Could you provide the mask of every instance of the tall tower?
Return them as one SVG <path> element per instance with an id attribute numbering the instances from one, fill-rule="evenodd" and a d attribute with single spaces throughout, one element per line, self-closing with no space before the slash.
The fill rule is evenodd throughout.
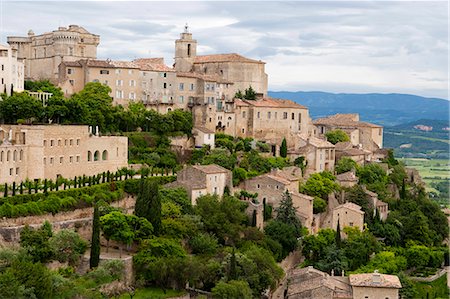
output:
<path id="1" fill-rule="evenodd" d="M 185 27 L 184 32 L 180 34 L 180 39 L 175 40 L 175 67 L 176 71 L 184 72 L 188 72 L 192 70 L 193 61 L 196 56 L 197 45 L 197 41 L 192 38 L 192 33 L 190 33 L 188 29 L 188 25 L 186 23 Z"/>

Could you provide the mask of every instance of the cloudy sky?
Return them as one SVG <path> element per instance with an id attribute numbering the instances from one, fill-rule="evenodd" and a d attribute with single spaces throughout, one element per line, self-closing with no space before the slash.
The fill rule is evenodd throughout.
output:
<path id="1" fill-rule="evenodd" d="M 116 1 L 28 1 L 13 1 L 1 0 L 1 42 L 5 43 L 8 35 L 25 35 L 30 28 L 37 34 L 54 30 L 59 26 L 77 24 L 102 37 L 98 50 L 98 58 L 129 60 L 140 57 L 164 57 L 168 65 L 173 64 L 174 42 L 186 22 L 199 44 L 197 54 L 229 53 L 236 52 L 248 57 L 265 61 L 270 90 L 349 92 L 390 92 L 409 93 L 431 97 L 448 98 L 448 1 L 414 1 L 357 1 L 350 2 L 338 1 L 280 1 L 245 1 L 160 2 L 150 1 L 122 2 Z"/>

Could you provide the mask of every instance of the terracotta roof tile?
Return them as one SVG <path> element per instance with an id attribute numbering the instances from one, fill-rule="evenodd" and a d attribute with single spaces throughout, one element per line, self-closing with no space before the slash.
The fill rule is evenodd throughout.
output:
<path id="1" fill-rule="evenodd" d="M 175 70 L 166 65 L 165 66 L 164 59 L 162 58 L 139 58 L 141 59 L 137 59 L 133 60 L 133 64 L 134 63 L 143 71 L 148 71 L 167 72 L 175 72 Z"/>
<path id="2" fill-rule="evenodd" d="M 264 98 L 261 100 L 256 100 L 252 101 L 246 100 L 242 100 L 251 106 L 258 107 L 265 107 L 284 108 L 292 108 L 303 109 L 307 109 L 306 107 L 294 102 L 294 101 L 282 99 L 268 98 Z"/>
<path id="3" fill-rule="evenodd" d="M 394 275 L 390 275 L 377 273 L 366 273 L 362 274 L 352 274 L 349 276 L 350 280 L 350 284 L 353 286 L 368 287 L 395 288 L 399 289 L 403 287 L 402 286 L 398 276 Z"/>
<path id="4" fill-rule="evenodd" d="M 354 203 L 350 202 L 346 202 L 345 204 L 340 205 L 335 208 L 334 209 L 334 210 L 339 209 L 345 208 L 346 209 L 352 210 L 361 214 L 365 214 L 364 213 L 361 209 L 361 206 L 358 205 Z"/>
<path id="5" fill-rule="evenodd" d="M 64 61 L 62 62 L 65 66 L 72 67 L 81 67 L 81 65 L 79 61 Z"/>
<path id="6" fill-rule="evenodd" d="M 193 165 L 192 167 L 205 173 L 211 174 L 212 173 L 219 173 L 228 172 L 230 171 L 225 168 L 215 164 L 211 164 L 209 165 Z"/>
<path id="7" fill-rule="evenodd" d="M 256 60 L 250 59 L 235 53 L 231 53 L 229 54 L 218 54 L 208 55 L 196 56 L 194 59 L 194 63 L 198 64 L 205 63 L 209 63 L 228 62 L 234 62 L 249 63 L 253 63 L 264 64 L 266 63 L 259 60 Z"/>
<path id="8" fill-rule="evenodd" d="M 337 115 L 332 115 L 324 118 L 320 118 L 313 121 L 314 126 L 315 125 L 329 125 L 333 126 L 354 127 L 365 127 L 382 128 L 382 126 L 365 122 L 363 122 L 359 121 L 359 115 L 357 114 L 335 114 Z"/>

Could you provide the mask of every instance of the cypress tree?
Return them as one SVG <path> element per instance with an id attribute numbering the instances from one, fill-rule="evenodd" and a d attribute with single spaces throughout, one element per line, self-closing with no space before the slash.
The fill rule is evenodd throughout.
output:
<path id="1" fill-rule="evenodd" d="M 280 148 L 280 156 L 284 158 L 288 157 L 287 156 L 287 142 L 285 138 L 284 137 L 281 145 Z"/>
<path id="2" fill-rule="evenodd" d="M 12 196 L 15 196 L 16 194 L 16 184 L 17 183 L 13 182 L 12 187 Z"/>
<path id="3" fill-rule="evenodd" d="M 139 217 L 144 217 L 150 222 L 151 222 L 154 228 L 154 232 L 158 235 L 161 227 L 161 200 L 159 192 L 159 186 L 157 182 L 144 179 L 142 179 L 140 184 L 140 189 L 136 199 L 135 210 L 135 215 Z"/>
<path id="4" fill-rule="evenodd" d="M 257 215 L 256 210 L 253 210 L 252 217 L 252 221 L 251 225 L 252 227 L 256 227 L 257 221 Z"/>
<path id="5" fill-rule="evenodd" d="M 5 183 L 4 188 L 4 197 L 8 197 L 8 187 L 7 183 Z"/>
<path id="6" fill-rule="evenodd" d="M 338 217 L 338 219 L 336 231 L 336 244 L 337 248 L 341 248 L 341 238 L 340 221 Z"/>
<path id="7" fill-rule="evenodd" d="M 400 193 L 400 199 L 406 199 L 406 186 L 405 179 L 403 179 Z"/>
<path id="8" fill-rule="evenodd" d="M 90 261 L 90 267 L 91 269 L 96 267 L 99 265 L 100 257 L 100 218 L 99 209 L 97 204 L 95 204 L 94 207 L 93 221 L 92 234 L 91 242 Z"/>
<path id="9" fill-rule="evenodd" d="M 44 181 L 44 185 L 43 189 L 44 187 L 43 191 L 45 195 L 48 191 L 47 188 L 48 190 L 48 184 L 47 186 L 48 183 L 46 178 Z"/>
<path id="10" fill-rule="evenodd" d="M 23 194 L 23 182 L 21 182 L 19 188 L 20 195 L 21 194 Z"/>
<path id="11" fill-rule="evenodd" d="M 27 182 L 28 192 L 28 194 L 31 194 L 32 192 L 32 183 L 31 182 Z"/>
<path id="12" fill-rule="evenodd" d="M 38 185 L 38 181 L 35 181 L 34 187 L 35 193 L 38 193 L 39 186 Z"/>

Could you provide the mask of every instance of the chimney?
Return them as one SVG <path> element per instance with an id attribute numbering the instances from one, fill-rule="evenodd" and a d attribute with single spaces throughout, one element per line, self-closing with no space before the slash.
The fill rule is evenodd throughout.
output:
<path id="1" fill-rule="evenodd" d="M 100 127 L 96 126 L 95 131 L 96 136 L 99 136 L 99 128 Z"/>
<path id="2" fill-rule="evenodd" d="M 334 276 L 334 269 L 332 269 L 331 272 L 331 276 Z"/>
<path id="3" fill-rule="evenodd" d="M 381 282 L 381 276 L 378 271 L 379 270 L 375 270 L 372 277 L 372 280 L 374 284 L 380 284 Z"/>
<path id="4" fill-rule="evenodd" d="M 255 97 L 256 95 L 256 100 L 263 100 L 264 96 L 264 94 L 262 93 L 256 93 Z"/>

